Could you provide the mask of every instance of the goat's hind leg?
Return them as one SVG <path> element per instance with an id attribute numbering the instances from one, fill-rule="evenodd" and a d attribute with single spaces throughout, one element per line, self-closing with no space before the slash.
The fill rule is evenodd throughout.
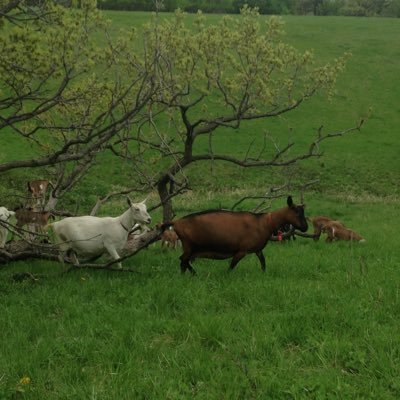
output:
<path id="1" fill-rule="evenodd" d="M 180 261 L 181 274 L 185 273 L 187 269 L 195 276 L 196 272 L 192 266 L 191 267 L 190 262 L 193 258 L 193 253 L 192 246 L 186 241 L 182 241 L 182 245 L 183 251 L 182 255 L 180 257 L 181 263 Z"/>
<path id="2" fill-rule="evenodd" d="M 187 253 L 183 253 L 180 257 L 181 262 L 180 263 L 181 273 L 184 274 L 188 268 L 192 275 L 196 275 L 196 272 L 190 263 L 191 257 L 191 255 Z"/>

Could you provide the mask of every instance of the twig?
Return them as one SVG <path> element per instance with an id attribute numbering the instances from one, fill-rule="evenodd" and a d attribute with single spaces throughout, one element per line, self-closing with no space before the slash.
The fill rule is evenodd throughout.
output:
<path id="1" fill-rule="evenodd" d="M 304 233 L 299 231 L 295 230 L 295 232 L 294 232 L 296 236 L 299 236 L 307 238 L 311 238 L 313 239 L 317 237 L 317 235 Z"/>

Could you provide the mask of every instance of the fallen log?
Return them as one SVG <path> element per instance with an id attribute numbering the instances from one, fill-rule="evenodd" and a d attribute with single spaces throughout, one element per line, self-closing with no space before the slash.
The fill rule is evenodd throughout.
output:
<path id="1" fill-rule="evenodd" d="M 55 261 L 59 262 L 61 253 L 56 245 L 44 243 L 27 241 L 22 239 L 23 240 L 12 241 L 6 244 L 5 248 L 0 250 L 0 264 L 6 264 L 13 261 L 17 261 L 33 259 L 38 259 Z M 154 229 L 140 235 L 131 235 L 120 255 L 122 257 L 118 260 L 113 260 L 103 264 L 81 263 L 79 267 L 84 268 L 109 268 L 117 262 L 133 256 L 143 249 L 147 247 L 152 243 L 160 239 L 161 231 L 158 229 Z M 64 259 L 65 264 L 72 264 L 68 259 Z"/>

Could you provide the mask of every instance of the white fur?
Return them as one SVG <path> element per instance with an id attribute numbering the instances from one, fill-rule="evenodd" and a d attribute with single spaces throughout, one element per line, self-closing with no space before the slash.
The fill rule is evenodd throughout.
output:
<path id="1" fill-rule="evenodd" d="M 10 217 L 14 215 L 15 213 L 14 211 L 10 211 L 6 208 L 4 207 L 0 207 L 0 220 L 6 222 L 8 221 Z M 8 230 L 4 225 L 0 225 L 0 248 L 4 248 L 6 242 L 8 231 Z"/>
<path id="2" fill-rule="evenodd" d="M 118 253 L 126 244 L 129 232 L 136 223 L 151 223 L 151 218 L 147 211 L 145 203 L 133 203 L 128 199 L 129 208 L 121 215 L 117 217 L 98 217 L 92 216 L 70 217 L 64 219 L 48 225 L 53 227 L 57 240 L 62 251 L 73 250 L 78 256 L 82 256 L 86 258 L 92 258 L 108 252 L 114 261 L 120 258 Z M 75 258 L 75 263 L 78 264 L 78 260 Z M 121 268 L 121 262 L 117 264 Z"/>

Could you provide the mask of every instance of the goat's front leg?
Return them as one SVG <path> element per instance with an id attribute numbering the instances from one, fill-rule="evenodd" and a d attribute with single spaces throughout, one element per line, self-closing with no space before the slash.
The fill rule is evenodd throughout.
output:
<path id="1" fill-rule="evenodd" d="M 79 265 L 79 261 L 77 255 L 75 251 L 71 249 L 70 248 L 67 252 L 67 256 L 75 267 L 78 267 Z"/>
<path id="2" fill-rule="evenodd" d="M 262 251 L 258 251 L 260 252 L 256 252 L 256 254 L 260 262 L 262 271 L 265 272 L 266 269 L 265 258 Z"/>
<path id="3" fill-rule="evenodd" d="M 108 252 L 112 258 L 114 260 L 118 260 L 120 257 L 116 250 L 114 246 L 107 244 L 105 244 L 105 247 Z M 119 269 L 122 269 L 122 266 L 121 262 L 118 262 L 117 265 Z"/>

